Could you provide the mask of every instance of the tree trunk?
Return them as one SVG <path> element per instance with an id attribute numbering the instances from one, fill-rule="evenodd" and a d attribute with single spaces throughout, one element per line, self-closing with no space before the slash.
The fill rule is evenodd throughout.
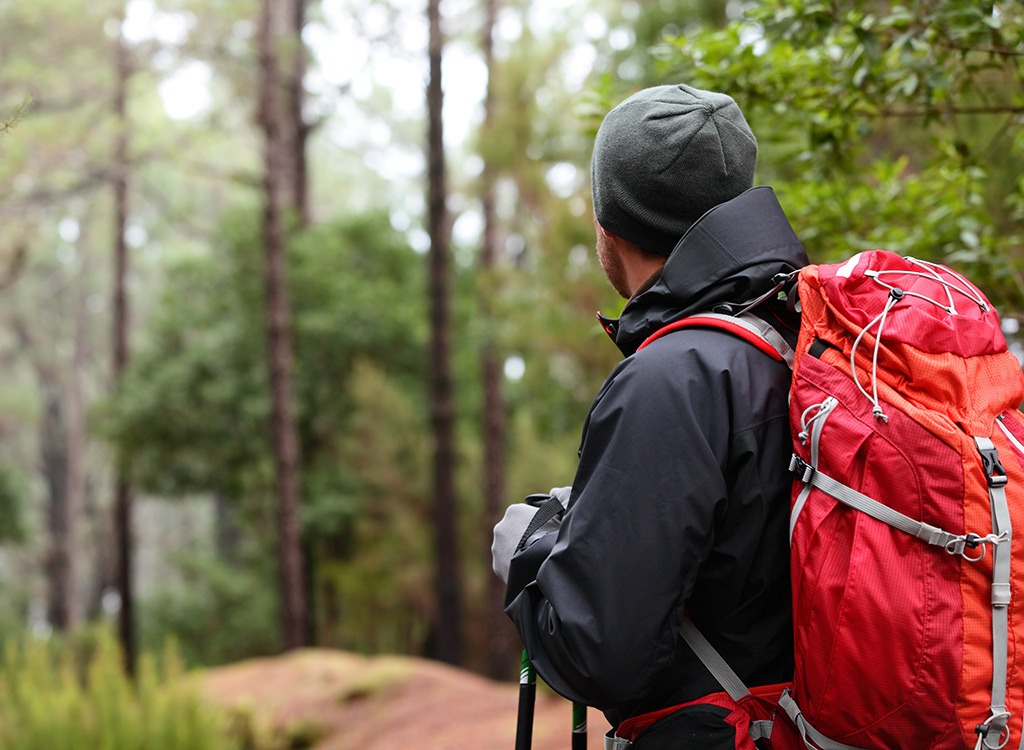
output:
<path id="1" fill-rule="evenodd" d="M 285 26 L 281 21 L 282 8 L 291 3 L 263 0 L 259 28 L 260 88 L 259 120 L 264 133 L 264 184 L 265 302 L 268 372 L 272 404 L 271 434 L 276 474 L 276 492 L 279 529 L 279 571 L 280 577 L 283 639 L 286 649 L 298 648 L 308 643 L 308 618 L 299 516 L 300 495 L 298 434 L 293 405 L 292 381 L 293 357 L 283 218 L 289 187 L 286 165 L 286 145 L 280 98 L 281 80 L 277 49 Z"/>
<path id="2" fill-rule="evenodd" d="M 86 420 L 83 385 L 86 362 L 87 332 L 86 286 L 87 264 L 83 261 L 82 276 L 76 290 L 71 362 L 66 377 L 66 403 L 65 436 L 66 484 L 62 525 L 64 529 L 63 556 L 66 561 L 63 571 L 64 580 L 61 586 L 65 597 L 65 612 L 60 627 L 69 631 L 82 621 L 84 608 L 80 591 L 81 551 L 79 541 L 85 504 L 86 480 L 85 452 L 86 446 Z"/>
<path id="3" fill-rule="evenodd" d="M 47 620 L 58 631 L 68 631 L 81 620 L 81 609 L 77 594 L 77 550 L 76 543 L 84 492 L 84 414 L 81 401 L 80 379 L 83 338 L 80 324 L 76 321 L 71 362 L 63 363 L 49 359 L 42 352 L 51 347 L 43 346 L 22 316 L 14 315 L 11 322 L 21 353 L 32 362 L 42 402 L 39 439 L 41 467 L 46 489 L 46 526 L 49 542 L 44 562 L 47 584 Z M 83 294 L 78 294 L 75 302 L 81 304 Z M 71 313 L 80 319 L 82 310 Z"/>
<path id="4" fill-rule="evenodd" d="M 429 48 L 429 80 L 427 90 L 428 127 L 427 150 L 428 176 L 428 227 L 430 238 L 429 266 L 431 345 L 431 414 L 434 439 L 433 482 L 436 555 L 436 587 L 437 617 L 434 634 L 435 655 L 438 659 L 454 664 L 461 663 L 462 640 L 461 629 L 461 578 L 458 563 L 456 524 L 454 417 L 451 368 L 449 221 L 446 206 L 447 194 L 442 119 L 443 93 L 441 75 L 443 41 L 438 0 L 428 0 Z"/>
<path id="5" fill-rule="evenodd" d="M 129 308 L 125 283 L 128 271 L 128 251 L 125 238 L 128 218 L 128 183 L 129 165 L 128 148 L 127 89 L 131 71 L 130 56 L 124 37 L 120 34 L 117 41 L 116 56 L 116 70 L 115 115 L 117 122 L 117 135 L 113 184 L 115 212 L 114 239 L 113 320 L 113 378 L 115 391 L 119 388 L 129 360 Z M 116 581 L 121 599 L 118 615 L 118 633 L 128 673 L 134 675 L 135 659 L 135 636 L 133 582 L 133 492 L 128 480 L 125 459 L 120 456 L 115 467 L 114 527 L 117 549 Z"/>
<path id="6" fill-rule="evenodd" d="M 311 222 L 311 211 L 309 203 L 307 163 L 305 155 L 310 128 L 305 121 L 303 110 L 305 96 L 303 83 L 307 67 L 307 49 L 301 38 L 306 16 L 306 0 L 291 0 L 293 6 L 289 15 L 288 37 L 291 41 L 291 63 L 283 82 L 287 103 L 287 115 L 283 118 L 287 125 L 287 136 L 289 171 L 291 182 L 291 204 L 294 208 L 298 226 L 305 229 Z"/>
<path id="7" fill-rule="evenodd" d="M 489 332 L 493 331 L 493 279 L 498 257 L 497 222 L 495 208 L 495 176 L 490 157 L 485 153 L 481 178 L 481 204 L 483 219 L 483 229 L 480 265 L 482 286 L 479 296 L 480 311 L 486 333 L 481 352 L 481 373 L 484 399 L 483 412 L 485 525 L 480 534 L 484 544 L 485 566 L 490 563 L 490 530 L 499 517 L 506 498 L 506 418 L 503 388 L 501 359 L 495 339 Z M 515 641 L 510 623 L 504 614 L 505 586 L 497 576 L 490 576 L 488 590 L 488 607 L 486 615 L 488 673 L 497 679 L 509 676 Z M 485 101 L 482 144 L 490 144 L 494 114 L 494 71 L 493 35 L 497 12 L 497 0 L 486 0 L 482 44 L 488 79 Z"/>
<path id="8" fill-rule="evenodd" d="M 50 542 L 45 565 L 49 584 L 48 599 L 48 619 L 53 628 L 64 632 L 71 626 L 72 590 L 72 560 L 68 543 L 71 524 L 67 492 L 69 483 L 64 409 L 57 382 L 40 383 L 44 391 L 44 405 L 41 426 L 41 452 L 42 464 L 48 492 L 47 520 Z"/>

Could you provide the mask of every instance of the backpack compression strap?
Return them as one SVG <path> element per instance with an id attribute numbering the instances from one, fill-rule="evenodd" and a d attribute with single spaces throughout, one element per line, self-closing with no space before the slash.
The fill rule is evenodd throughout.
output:
<path id="1" fill-rule="evenodd" d="M 979 737 L 975 749 L 997 750 L 1005 745 L 1009 738 L 1003 739 L 1004 733 L 1008 733 L 1007 725 L 1011 717 L 1006 705 L 1008 647 L 1008 611 L 1011 601 L 1011 550 L 1012 528 L 1005 488 L 1007 476 L 994 445 L 988 437 L 973 437 L 982 459 L 990 494 L 993 536 L 1006 542 L 994 544 L 993 561 L 992 606 L 993 671 L 992 686 L 991 715 L 975 729 Z M 997 425 L 1006 433 L 1010 433 L 998 420 Z"/>
<path id="2" fill-rule="evenodd" d="M 717 313 L 701 313 L 675 321 L 654 332 L 643 341 L 636 351 L 641 350 L 662 336 L 681 329 L 695 327 L 712 328 L 726 331 L 747 341 L 769 356 L 778 361 L 784 361 L 792 368 L 794 356 L 793 350 L 785 340 L 770 324 L 753 314 L 743 313 L 736 316 Z"/>
<path id="3" fill-rule="evenodd" d="M 750 694 L 749 690 L 740 678 L 694 624 L 685 616 L 679 627 L 678 631 L 686 643 L 718 682 L 723 689 L 734 701 L 738 702 Z M 751 721 L 749 732 L 753 741 L 771 737 L 773 722 L 766 720 Z M 857 750 L 855 747 L 847 750 Z"/>
<path id="4" fill-rule="evenodd" d="M 819 407 L 813 426 L 808 423 L 811 451 L 811 465 L 794 455 L 790 467 L 804 485 L 794 504 L 790 527 L 790 535 L 811 489 L 815 487 L 838 501 L 879 521 L 928 543 L 943 548 L 949 555 L 958 555 L 971 564 L 984 558 L 985 545 L 992 545 L 994 558 L 991 589 L 993 666 L 990 715 L 975 728 L 978 738 L 974 750 L 999 750 L 1005 746 L 1011 716 L 1006 705 L 1008 655 L 1008 609 L 1011 601 L 1010 564 L 1012 528 L 1005 488 L 1007 478 L 994 444 L 989 438 L 977 436 L 972 438 L 981 457 L 988 486 L 991 507 L 992 533 L 984 536 L 970 533 L 957 535 L 911 518 L 830 477 L 818 468 L 818 453 L 823 424 L 837 401 L 830 396 Z M 797 725 L 807 744 L 808 739 L 823 750 L 841 750 L 843 746 L 824 736 L 810 725 L 791 696 L 786 695 L 779 703 Z M 998 419 L 995 424 L 1015 443 L 1016 439 Z M 981 554 L 968 553 L 980 545 Z"/>

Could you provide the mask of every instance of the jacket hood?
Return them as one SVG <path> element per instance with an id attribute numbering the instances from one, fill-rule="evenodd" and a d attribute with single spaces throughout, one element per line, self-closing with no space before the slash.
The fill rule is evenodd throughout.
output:
<path id="1" fill-rule="evenodd" d="M 668 258 L 658 279 L 648 288 L 630 299 L 617 321 L 601 317 L 602 323 L 624 355 L 632 355 L 647 336 L 670 322 L 700 312 L 706 312 L 721 304 L 747 302 L 768 291 L 773 285 L 776 274 L 795 271 L 808 263 L 806 252 L 791 227 L 772 189 L 766 185 L 747 190 L 735 198 L 708 210 L 683 236 Z"/>

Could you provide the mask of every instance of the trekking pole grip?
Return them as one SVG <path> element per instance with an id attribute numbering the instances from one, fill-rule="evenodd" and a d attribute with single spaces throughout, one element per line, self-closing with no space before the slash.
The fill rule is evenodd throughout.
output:
<path id="1" fill-rule="evenodd" d="M 574 702 L 572 706 L 572 727 L 571 750 L 586 750 L 587 746 L 587 707 L 584 703 Z"/>

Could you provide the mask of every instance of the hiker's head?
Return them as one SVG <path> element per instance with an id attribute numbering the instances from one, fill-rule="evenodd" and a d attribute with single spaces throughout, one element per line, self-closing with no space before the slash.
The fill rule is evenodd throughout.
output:
<path id="1" fill-rule="evenodd" d="M 607 114 L 596 136 L 591 168 L 595 218 L 602 229 L 656 256 L 667 257 L 688 228 L 709 209 L 735 197 L 752 186 L 757 154 L 757 142 L 736 102 L 726 94 L 709 92 L 681 84 L 647 88 L 628 98 Z"/>

